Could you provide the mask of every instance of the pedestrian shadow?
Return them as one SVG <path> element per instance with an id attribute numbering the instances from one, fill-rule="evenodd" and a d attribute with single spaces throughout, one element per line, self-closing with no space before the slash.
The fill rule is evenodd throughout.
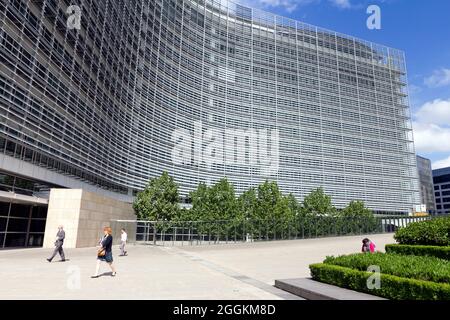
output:
<path id="1" fill-rule="evenodd" d="M 54 262 L 69 262 L 70 260 L 71 259 L 66 259 L 64 260 L 59 260 Z"/>
<path id="2" fill-rule="evenodd" d="M 99 278 L 105 276 L 111 276 L 112 274 L 112 272 L 105 272 L 100 274 L 99 274 L 98 278 L 99 276 Z"/>

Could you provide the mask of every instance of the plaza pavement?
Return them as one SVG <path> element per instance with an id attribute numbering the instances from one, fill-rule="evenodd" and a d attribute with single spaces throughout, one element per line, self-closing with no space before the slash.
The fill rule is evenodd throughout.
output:
<path id="1" fill-rule="evenodd" d="M 272 286 L 276 279 L 309 277 L 308 264 L 320 262 L 328 255 L 335 255 L 359 252 L 363 236 L 282 241 L 194 246 L 163 246 L 128 245 L 129 256 L 118 257 L 118 247 L 114 247 L 114 260 L 117 270 L 117 277 L 111 277 L 109 268 L 103 263 L 100 272 L 105 274 L 96 280 L 89 277 L 94 273 L 96 258 L 96 248 L 65 249 L 67 262 L 58 262 L 58 255 L 51 264 L 44 259 L 51 254 L 52 249 L 25 249 L 0 251 L 0 300 L 11 299 L 200 299 L 231 299 L 235 300 L 258 299 L 300 299 Z M 369 235 L 376 244 L 378 250 L 383 251 L 386 243 L 394 243 L 393 234 Z"/>

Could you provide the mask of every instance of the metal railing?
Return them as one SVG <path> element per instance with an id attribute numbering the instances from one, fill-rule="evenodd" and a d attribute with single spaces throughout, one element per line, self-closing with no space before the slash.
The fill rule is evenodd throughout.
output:
<path id="1" fill-rule="evenodd" d="M 306 217 L 287 220 L 276 220 L 258 219 L 206 221 L 145 221 L 117 220 L 111 221 L 113 230 L 123 228 L 132 231 L 129 235 L 129 242 L 157 245 L 197 245 L 265 241 L 305 239 L 327 237 L 376 234 L 394 232 L 399 228 L 404 227 L 413 222 L 425 221 L 434 218 L 433 216 L 423 217 L 395 216 L 378 216 L 371 219 L 349 218 L 322 216 L 316 217 Z"/>

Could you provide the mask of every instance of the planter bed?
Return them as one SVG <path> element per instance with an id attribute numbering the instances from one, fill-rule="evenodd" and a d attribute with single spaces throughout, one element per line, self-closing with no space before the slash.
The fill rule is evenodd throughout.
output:
<path id="1" fill-rule="evenodd" d="M 381 274 L 381 284 L 380 289 L 369 290 L 367 286 L 367 279 L 372 273 L 329 264 L 310 264 L 311 275 L 314 280 L 349 289 L 394 300 L 450 300 L 450 285 L 448 284 L 406 278 L 385 274 Z"/>
<path id="2" fill-rule="evenodd" d="M 385 246 L 385 252 L 390 253 L 408 255 L 423 256 L 427 256 L 434 257 L 447 260 L 450 260 L 450 246 L 437 246 L 415 245 L 390 244 Z"/>
<path id="3" fill-rule="evenodd" d="M 314 280 L 354 290 L 379 296 L 390 299 L 407 300 L 450 300 L 450 261 L 433 257 L 378 253 L 374 254 L 357 254 L 335 257 L 327 257 L 323 264 L 314 264 L 310 266 L 311 274 Z M 368 279 L 373 273 L 367 271 L 369 266 L 376 266 L 380 268 L 381 287 L 378 289 L 369 289 L 367 285 Z"/>

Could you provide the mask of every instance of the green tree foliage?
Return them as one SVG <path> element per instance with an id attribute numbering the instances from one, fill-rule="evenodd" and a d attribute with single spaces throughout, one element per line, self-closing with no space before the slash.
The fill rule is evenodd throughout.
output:
<path id="1" fill-rule="evenodd" d="M 241 214 L 233 185 L 225 178 L 223 178 L 211 187 L 206 186 L 203 182 L 190 195 L 192 202 L 191 216 L 192 220 L 201 222 L 195 224 L 196 230 L 201 233 L 210 235 L 217 238 L 222 237 L 226 237 L 233 233 L 236 227 L 236 222 L 240 220 Z"/>
<path id="2" fill-rule="evenodd" d="M 365 207 L 362 201 L 354 201 L 341 211 L 337 211 L 333 205 L 330 196 L 326 195 L 322 188 L 318 188 L 305 197 L 304 201 L 300 204 L 293 194 L 284 195 L 275 181 L 266 181 L 255 188 L 246 191 L 237 198 L 234 187 L 225 177 L 212 186 L 208 186 L 204 183 L 200 183 L 197 188 L 189 194 L 192 204 L 192 209 L 181 209 L 178 204 L 179 199 L 177 186 L 173 179 L 165 171 L 160 177 L 151 179 L 145 189 L 137 195 L 133 207 L 139 219 L 159 221 L 157 229 L 174 227 L 186 229 L 191 234 L 198 234 L 211 240 L 224 239 L 243 239 L 249 237 L 263 239 L 267 238 L 272 239 L 299 237 L 313 237 L 329 235 L 350 234 L 374 231 L 378 224 L 371 211 Z"/>
<path id="3" fill-rule="evenodd" d="M 303 215 L 322 216 L 332 216 L 336 214 L 336 208 L 332 205 L 331 197 L 325 194 L 323 188 L 319 188 L 314 190 L 308 195 L 304 199 L 303 204 L 301 210 Z"/>
<path id="4" fill-rule="evenodd" d="M 283 215 L 287 214 L 288 209 L 287 204 L 276 182 L 265 181 L 264 183 L 258 186 L 258 191 L 257 195 L 258 203 L 256 210 L 256 217 L 260 219 L 272 220 L 279 219 L 283 218 Z"/>
<path id="5" fill-rule="evenodd" d="M 196 190 L 192 191 L 189 195 L 192 200 L 192 207 L 189 211 L 191 212 L 192 220 L 199 221 L 207 221 L 211 220 L 208 217 L 210 211 L 209 209 L 210 203 L 209 194 L 209 190 L 208 186 L 204 183 L 200 183 Z"/>
<path id="6" fill-rule="evenodd" d="M 197 218 L 194 215 L 192 210 L 185 208 L 181 208 L 178 212 L 177 216 L 173 219 L 176 222 L 188 222 L 193 221 Z"/>
<path id="7" fill-rule="evenodd" d="M 373 213 L 370 209 L 366 208 L 364 202 L 362 201 L 357 200 L 355 201 L 351 201 L 347 207 L 338 213 L 342 216 L 345 217 L 353 218 L 364 217 L 369 217 L 367 218 L 373 217 Z"/>
<path id="8" fill-rule="evenodd" d="M 210 187 L 203 183 L 199 184 L 198 188 L 190 193 L 190 196 L 192 200 L 192 214 L 197 220 L 204 221 L 233 220 L 238 216 L 238 204 L 233 186 L 225 177 L 216 184 Z"/>
<path id="9" fill-rule="evenodd" d="M 298 216 L 299 213 L 301 208 L 301 205 L 293 194 L 290 194 L 286 197 L 287 199 L 289 209 L 293 215 Z"/>
<path id="10" fill-rule="evenodd" d="M 296 216 L 298 207 L 298 203 L 293 195 L 284 196 L 280 190 L 276 182 L 265 181 L 256 188 L 251 189 L 241 195 L 238 201 L 240 209 L 242 213 L 242 217 L 245 218 L 244 232 L 261 237 L 287 236 L 291 228 L 295 229 L 296 223 L 294 220 Z"/>
<path id="11" fill-rule="evenodd" d="M 367 232 L 373 230 L 377 225 L 377 221 L 370 209 L 366 208 L 363 201 L 355 200 L 357 201 L 351 201 L 347 207 L 337 213 L 338 221 L 341 225 L 341 229 L 348 230 L 361 230 Z"/>
<path id="12" fill-rule="evenodd" d="M 299 217 L 300 231 L 302 236 L 310 237 L 314 237 L 326 234 L 331 234 L 335 232 L 336 220 L 335 216 L 337 211 L 332 202 L 331 197 L 325 194 L 323 188 L 318 188 L 311 191 L 304 199 L 299 211 Z"/>
<path id="13" fill-rule="evenodd" d="M 241 218 L 246 219 L 253 219 L 257 218 L 256 213 L 256 211 L 258 204 L 257 192 L 255 188 L 251 188 L 243 193 L 241 195 L 238 199 L 238 206 L 240 210 L 241 216 Z"/>
<path id="14" fill-rule="evenodd" d="M 401 244 L 416 245 L 446 246 L 450 246 L 450 217 L 443 217 L 430 220 L 412 223 L 405 227 L 397 230 L 394 237 L 397 242 Z"/>
<path id="15" fill-rule="evenodd" d="M 234 187 L 225 177 L 209 189 L 209 202 L 210 218 L 214 220 L 232 220 L 236 218 L 238 214 L 238 210 L 237 201 L 235 193 Z"/>
<path id="16" fill-rule="evenodd" d="M 144 190 L 138 193 L 133 204 L 133 208 L 138 219 L 157 221 L 170 221 L 179 214 L 179 203 L 178 187 L 171 176 L 167 172 L 163 172 L 161 177 L 151 178 Z"/>

